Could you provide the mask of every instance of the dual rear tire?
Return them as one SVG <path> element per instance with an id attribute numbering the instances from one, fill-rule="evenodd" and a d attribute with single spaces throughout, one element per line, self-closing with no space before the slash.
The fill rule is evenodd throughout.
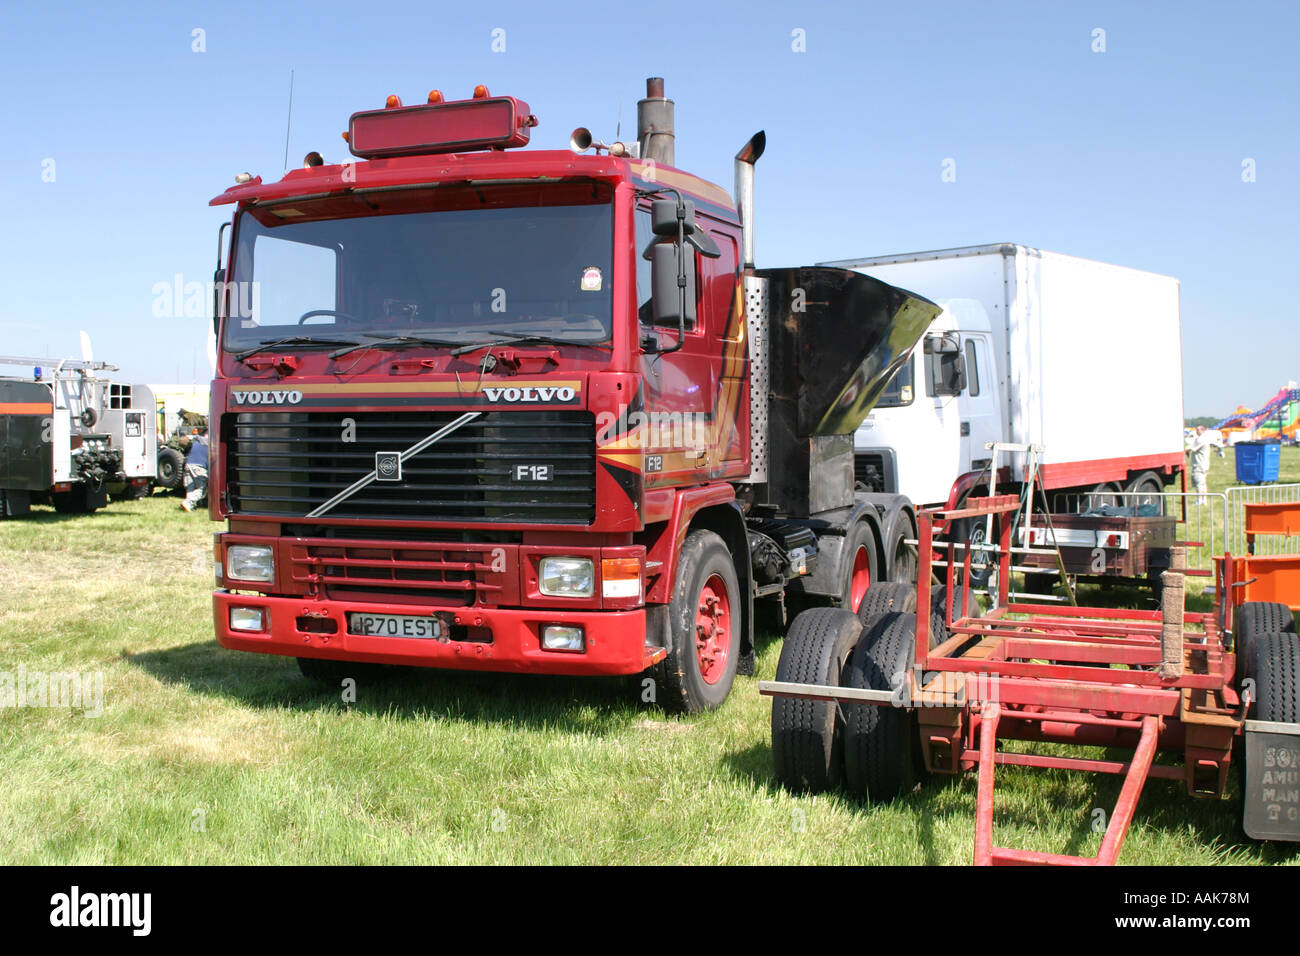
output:
<path id="1" fill-rule="evenodd" d="M 916 588 L 895 582 L 874 585 L 860 606 L 861 617 L 845 609 L 815 608 L 798 615 L 785 638 L 776 676 L 777 681 L 887 691 L 896 698 L 892 704 L 861 704 L 774 697 L 772 715 L 772 743 L 775 774 L 782 785 L 797 792 L 818 792 L 842 786 L 852 794 L 876 802 L 887 801 L 911 791 L 924 774 L 917 720 L 905 693 L 916 641 Z M 946 639 L 941 591 L 926 610 L 931 616 L 931 648 Z"/>
<path id="2" fill-rule="evenodd" d="M 1251 646 L 1258 635 L 1280 632 L 1295 632 L 1295 626 L 1292 612 L 1287 605 L 1273 602 L 1246 602 L 1235 608 L 1233 614 L 1233 637 L 1239 675 L 1244 673 L 1249 663 Z"/>

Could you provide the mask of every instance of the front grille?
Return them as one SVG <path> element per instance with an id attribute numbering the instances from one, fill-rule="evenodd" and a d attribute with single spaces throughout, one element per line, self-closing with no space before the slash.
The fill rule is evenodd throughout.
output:
<path id="1" fill-rule="evenodd" d="M 593 415 L 586 412 L 486 412 L 402 463 L 401 481 L 372 481 L 317 518 L 362 518 L 495 522 L 589 524 L 595 516 L 595 431 Z M 456 412 L 335 412 L 248 412 L 226 417 L 224 434 L 229 505 L 234 514 L 304 517 L 375 469 L 377 452 L 402 452 L 460 416 Z M 547 474 L 547 480 L 516 480 L 518 465 L 529 478 Z"/>
<path id="2" fill-rule="evenodd" d="M 330 599 L 383 600 L 390 602 L 466 606 L 478 603 L 498 604 L 505 600 L 514 600 L 514 550 L 486 545 L 457 546 L 453 544 L 429 543 L 392 544 L 380 541 L 339 541 L 331 539 L 296 538 L 290 544 L 291 578 L 314 594 L 322 592 Z"/>
<path id="3" fill-rule="evenodd" d="M 859 489 L 871 492 L 884 492 L 888 490 L 884 457 L 881 453 L 856 453 L 854 462 L 855 482 Z"/>

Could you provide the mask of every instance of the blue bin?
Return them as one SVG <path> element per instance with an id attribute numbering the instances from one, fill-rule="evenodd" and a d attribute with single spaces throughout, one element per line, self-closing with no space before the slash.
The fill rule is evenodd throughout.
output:
<path id="1" fill-rule="evenodd" d="M 1256 484 L 1278 481 L 1280 466 L 1280 443 L 1274 442 L 1238 442 L 1234 447 L 1236 479 L 1240 484 Z"/>

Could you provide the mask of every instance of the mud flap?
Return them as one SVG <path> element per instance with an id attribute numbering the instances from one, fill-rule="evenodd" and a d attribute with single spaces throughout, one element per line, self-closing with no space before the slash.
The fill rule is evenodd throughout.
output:
<path id="1" fill-rule="evenodd" d="M 1247 720 L 1244 728 L 1245 746 L 1243 828 L 1248 836 L 1257 840 L 1300 842 L 1300 723 Z"/>

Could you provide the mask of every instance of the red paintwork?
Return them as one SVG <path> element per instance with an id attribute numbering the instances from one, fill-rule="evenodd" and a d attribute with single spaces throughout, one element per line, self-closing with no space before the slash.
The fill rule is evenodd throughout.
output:
<path id="1" fill-rule="evenodd" d="M 210 515 L 231 525 L 216 547 L 239 540 L 270 544 L 276 549 L 277 580 L 258 598 L 217 590 L 213 601 L 221 645 L 258 652 L 459 668 L 575 674 L 637 673 L 664 655 L 646 647 L 646 607 L 671 600 L 678 553 L 693 520 L 706 508 L 729 507 L 736 494 L 729 480 L 749 474 L 749 388 L 743 304 L 739 283 L 739 223 L 727 192 L 680 170 L 602 155 L 577 155 L 567 150 L 494 151 L 415 155 L 292 170 L 276 183 L 254 178 L 213 198 L 211 205 L 238 204 L 238 212 L 282 201 L 346 195 L 354 191 L 485 180 L 598 182 L 613 188 L 612 350 L 519 345 L 498 352 L 498 368 L 480 377 L 476 354 L 453 359 L 445 348 L 373 349 L 333 363 L 323 351 L 286 351 L 242 365 L 223 351 L 211 392 Z M 382 522 L 334 517 L 295 520 L 230 514 L 221 494 L 226 483 L 219 422 L 234 410 L 233 390 L 296 389 L 313 396 L 313 411 L 385 410 L 393 393 L 428 395 L 440 410 L 468 410 L 485 407 L 483 388 L 519 384 L 521 380 L 572 382 L 579 400 L 564 407 L 588 410 L 597 418 L 596 510 L 591 526 L 480 524 L 410 520 L 397 513 Z M 641 351 L 636 276 L 640 252 L 633 209 L 649 204 L 633 191 L 653 185 L 674 186 L 696 202 L 699 219 L 724 254 L 717 260 L 700 259 L 700 320 L 679 351 L 651 357 Z M 383 567 L 426 566 L 444 552 L 477 553 L 474 584 L 465 588 L 430 588 L 427 599 L 376 595 L 329 599 L 331 561 L 321 558 L 324 540 L 297 537 L 305 524 L 367 529 L 370 548 L 388 556 Z M 530 562 L 542 553 L 600 557 L 635 556 L 644 563 L 643 597 L 615 599 L 585 599 L 544 598 L 529 575 Z M 348 610 L 381 613 L 462 613 L 491 634 L 491 642 L 437 642 L 298 631 L 294 618 L 303 614 L 345 623 Z M 643 430 L 618 435 L 607 425 L 628 410 L 699 415 L 707 424 L 703 449 L 647 444 Z M 259 638 L 230 634 L 224 609 L 233 602 L 270 608 L 271 632 Z M 535 630 L 540 623 L 583 626 L 589 643 L 583 653 L 541 651 Z M 489 533 L 518 533 L 523 543 L 504 546 L 505 571 L 484 570 L 493 544 Z M 389 529 L 428 531 L 418 546 L 388 539 Z M 645 465 L 650 454 L 659 456 L 657 471 Z M 728 614 L 738 613 L 737 598 L 728 598 Z M 655 332 L 665 345 L 676 335 Z"/>
<path id="2" fill-rule="evenodd" d="M 1039 466 L 1039 483 L 1044 491 L 1058 491 L 1106 483 L 1118 483 L 1121 487 L 1133 477 L 1142 472 L 1152 471 L 1167 478 L 1171 476 L 1181 480 L 1186 491 L 1185 460 L 1179 452 L 1059 463 L 1044 463 Z M 978 485 L 981 490 L 987 489 L 988 475 L 981 472 L 969 472 L 958 477 L 949 493 L 942 513 L 952 513 L 964 496 Z M 999 468 L 998 485 L 1010 484 L 1012 480 L 1011 469 Z M 935 529 L 941 531 L 946 527 L 944 519 L 936 516 Z"/>
<path id="3" fill-rule="evenodd" d="M 865 547 L 860 547 L 855 555 L 851 573 L 850 596 L 850 609 L 856 613 L 859 609 L 869 587 L 871 583 L 870 564 L 869 555 Z"/>
<path id="4" fill-rule="evenodd" d="M 643 609 L 616 612 L 577 610 L 556 611 L 490 608 L 443 609 L 457 614 L 467 625 L 491 632 L 492 642 L 420 640 L 346 634 L 346 612 L 356 610 L 377 613 L 411 613 L 411 606 L 356 602 L 310 602 L 297 598 L 244 595 L 219 591 L 214 594 L 214 612 L 218 644 L 229 649 L 293 656 L 469 670 L 574 675 L 622 675 L 638 673 L 663 656 L 644 646 L 645 614 Z M 541 649 L 539 627 L 548 624 L 579 625 L 587 635 L 587 650 L 582 653 L 545 651 Z M 232 632 L 227 624 L 230 606 L 265 608 L 270 615 L 270 631 L 261 635 Z M 296 622 L 300 617 L 330 619 L 339 629 L 333 634 L 300 631 Z"/>
<path id="5" fill-rule="evenodd" d="M 506 148 L 527 146 L 530 136 L 530 128 L 537 123 L 527 104 L 512 97 L 477 97 L 469 100 L 449 101 L 440 99 L 422 105 L 403 108 L 399 106 L 354 113 L 350 119 L 347 140 L 354 155 L 368 158 L 400 155 L 446 153 L 462 149 Z"/>
<path id="6" fill-rule="evenodd" d="M 1122 483 L 1128 480 L 1129 476 L 1137 472 L 1154 471 L 1165 476 L 1180 474 L 1184 466 L 1184 457 L 1180 452 L 1060 463 L 1043 463 L 1039 468 L 1043 486 L 1048 491 L 1066 488 L 1114 482 Z"/>
<path id="7" fill-rule="evenodd" d="M 712 685 L 717 683 L 726 672 L 728 659 L 732 651 L 732 637 L 734 625 L 732 617 L 732 601 L 724 580 L 716 573 L 707 580 L 699 596 L 696 618 L 696 641 L 700 672 L 705 683 Z"/>
<path id="8" fill-rule="evenodd" d="M 909 676 L 928 767 L 934 772 L 978 771 L 974 856 L 978 864 L 1090 865 L 1115 863 L 1147 777 L 1183 780 L 1191 796 L 1222 797 L 1234 738 L 1241 732 L 1245 712 L 1233 685 L 1237 659 L 1224 648 L 1225 628 L 1231 628 L 1231 600 L 1208 614 L 1184 614 L 1184 666 L 1175 676 L 1161 677 L 1155 666 L 1161 659 L 1161 615 L 1157 612 L 1008 603 L 1009 521 L 1004 521 L 999 546 L 999 590 L 994 611 L 979 615 L 965 585 L 945 614 L 952 637 L 934 650 L 929 648 L 929 614 L 917 614 L 914 668 Z M 1015 850 L 993 844 L 994 769 L 998 764 L 1120 774 L 1125 779 L 1096 858 Z M 971 498 L 960 511 L 918 511 L 918 607 L 928 607 L 936 525 L 955 518 L 1014 513 L 1018 506 L 1016 497 Z M 1091 759 L 1034 752 L 1012 753 L 998 750 L 999 739 L 1132 749 L 1131 760 Z M 1226 555 L 1219 562 L 1217 595 L 1233 594 L 1241 563 Z M 850 702 L 828 687 L 825 695 L 763 691 L 780 695 Z M 948 594 L 957 579 L 953 544 L 946 546 Z M 1182 756 L 1181 765 L 1153 764 L 1156 752 Z"/>

